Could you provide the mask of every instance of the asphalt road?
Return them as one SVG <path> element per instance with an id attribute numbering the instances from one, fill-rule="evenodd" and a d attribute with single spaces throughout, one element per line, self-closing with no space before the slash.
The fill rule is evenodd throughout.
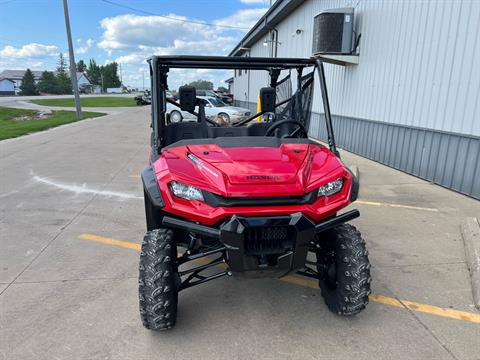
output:
<path id="1" fill-rule="evenodd" d="M 340 318 L 328 311 L 314 282 L 295 277 L 281 281 L 272 279 L 244 281 L 226 277 L 182 292 L 179 298 L 179 316 L 176 328 L 171 332 L 153 333 L 142 328 L 138 313 L 137 284 L 138 246 L 145 231 L 140 172 L 146 165 L 149 139 L 148 108 L 131 108 L 121 113 L 84 121 L 16 139 L 0 142 L 0 359 L 244 359 L 480 359 L 480 313 L 474 310 L 459 225 L 464 216 L 480 216 L 480 202 L 345 152 L 341 154 L 346 164 L 357 164 L 361 172 L 360 219 L 354 221 L 365 237 L 370 251 L 374 294 L 366 310 L 354 318 Z"/>

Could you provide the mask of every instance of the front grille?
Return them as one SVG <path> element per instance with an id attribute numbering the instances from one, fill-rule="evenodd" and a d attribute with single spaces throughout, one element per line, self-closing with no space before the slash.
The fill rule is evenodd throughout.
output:
<path id="1" fill-rule="evenodd" d="M 318 189 L 301 196 L 290 196 L 268 197 L 226 197 L 205 191 L 202 192 L 206 203 L 213 207 L 229 207 L 252 206 L 278 206 L 291 205 L 312 204 L 317 200 Z"/>
<path id="2" fill-rule="evenodd" d="M 255 227 L 249 227 L 246 229 L 245 246 L 245 252 L 250 255 L 260 255 L 281 254 L 288 250 L 292 250 L 294 245 L 293 229 L 289 226 L 279 226 L 261 227 L 257 226 Z"/>

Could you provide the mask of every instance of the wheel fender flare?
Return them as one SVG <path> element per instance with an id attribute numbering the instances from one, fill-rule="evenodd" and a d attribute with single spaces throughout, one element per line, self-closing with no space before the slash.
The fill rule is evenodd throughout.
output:
<path id="1" fill-rule="evenodd" d="M 360 181 L 359 177 L 355 174 L 349 169 L 348 170 L 352 177 L 352 186 L 350 198 L 350 202 L 353 202 L 357 200 L 359 192 L 360 185 Z"/>
<path id="2" fill-rule="evenodd" d="M 164 201 L 161 195 L 156 176 L 153 166 L 151 166 L 142 171 L 141 176 L 145 192 L 148 197 L 150 201 L 155 207 L 159 208 L 163 208 L 165 205 Z"/>

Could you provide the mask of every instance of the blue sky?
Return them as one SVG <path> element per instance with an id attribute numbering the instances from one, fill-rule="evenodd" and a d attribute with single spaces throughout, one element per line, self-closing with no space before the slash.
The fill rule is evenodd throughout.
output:
<path id="1" fill-rule="evenodd" d="M 153 54 L 179 54 L 226 55 L 248 30 L 267 11 L 270 0 L 69 0 L 69 7 L 73 40 L 75 45 L 75 60 L 93 58 L 100 64 L 116 61 L 122 64 L 123 81 L 126 85 L 142 86 L 146 58 Z M 34 70 L 54 70 L 59 52 L 68 53 L 62 4 L 62 0 L 0 0 L 0 70 L 30 68 Z M 220 71 L 177 71 L 169 78 L 175 86 L 194 79 L 202 78 L 210 80 L 219 85 L 230 74 Z M 218 26 L 206 26 L 194 22 L 207 22 Z M 227 26 L 239 27 L 243 29 L 234 29 Z"/>

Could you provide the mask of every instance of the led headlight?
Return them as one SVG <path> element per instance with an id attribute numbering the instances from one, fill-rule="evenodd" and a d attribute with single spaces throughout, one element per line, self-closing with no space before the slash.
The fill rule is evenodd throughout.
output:
<path id="1" fill-rule="evenodd" d="M 337 193 L 342 190 L 343 184 L 343 178 L 339 178 L 337 179 L 319 187 L 318 192 L 318 196 L 330 196 Z"/>
<path id="2" fill-rule="evenodd" d="M 192 186 L 177 182 L 174 181 L 170 183 L 170 187 L 173 194 L 177 197 L 188 200 L 195 200 L 204 201 L 203 195 L 200 189 L 197 188 Z"/>

